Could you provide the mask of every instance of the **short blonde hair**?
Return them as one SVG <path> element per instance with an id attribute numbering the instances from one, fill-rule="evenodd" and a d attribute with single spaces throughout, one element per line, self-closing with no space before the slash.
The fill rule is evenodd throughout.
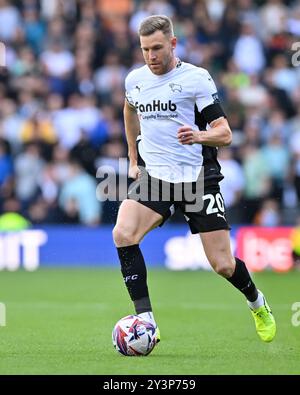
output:
<path id="1" fill-rule="evenodd" d="M 138 33 L 139 33 L 139 36 L 148 36 L 159 30 L 160 31 L 162 31 L 164 35 L 171 37 L 175 36 L 174 35 L 173 25 L 171 19 L 164 15 L 151 15 L 143 20 L 140 25 Z"/>

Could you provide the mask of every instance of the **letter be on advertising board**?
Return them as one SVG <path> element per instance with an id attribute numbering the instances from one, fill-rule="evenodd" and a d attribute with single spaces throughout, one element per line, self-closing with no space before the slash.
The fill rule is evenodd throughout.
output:
<path id="1" fill-rule="evenodd" d="M 274 228 L 262 227 L 245 227 L 239 229 L 237 233 L 237 255 L 246 262 L 249 270 L 255 272 L 262 271 L 266 269 L 271 269 L 278 272 L 284 272 L 290 270 L 293 266 L 292 252 L 291 235 L 293 228 L 287 227 L 278 227 Z"/>

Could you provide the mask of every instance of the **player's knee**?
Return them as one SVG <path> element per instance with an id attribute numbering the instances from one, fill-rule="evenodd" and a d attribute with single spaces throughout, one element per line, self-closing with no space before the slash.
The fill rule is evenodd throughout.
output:
<path id="1" fill-rule="evenodd" d="M 234 267 L 234 262 L 229 258 L 226 259 L 222 258 L 221 258 L 214 259 L 214 262 L 211 262 L 212 266 L 216 273 L 222 276 L 222 277 L 229 278 L 233 275 L 235 266 Z"/>
<path id="2" fill-rule="evenodd" d="M 117 247 L 123 247 L 139 243 L 136 233 L 132 228 L 119 224 L 114 227 L 113 232 L 113 239 L 116 246 Z"/>

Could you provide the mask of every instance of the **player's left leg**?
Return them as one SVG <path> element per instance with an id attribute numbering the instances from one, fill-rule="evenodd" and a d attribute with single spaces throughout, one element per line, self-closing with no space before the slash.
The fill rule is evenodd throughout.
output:
<path id="1" fill-rule="evenodd" d="M 229 230 L 222 229 L 208 232 L 201 232 L 200 235 L 205 253 L 212 267 L 217 273 L 225 278 L 234 286 L 244 294 L 247 299 L 247 302 L 251 310 L 255 323 L 257 332 L 259 336 L 263 341 L 268 342 L 272 341 L 276 332 L 276 326 L 274 318 L 270 308 L 267 303 L 263 294 L 256 287 L 252 279 L 244 262 L 238 258 L 234 258 L 231 252 Z"/>

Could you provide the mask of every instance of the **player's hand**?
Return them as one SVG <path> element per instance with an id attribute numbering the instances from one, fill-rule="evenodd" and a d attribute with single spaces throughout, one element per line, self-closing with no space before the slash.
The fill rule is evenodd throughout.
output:
<path id="1" fill-rule="evenodd" d="M 130 164 L 129 167 L 129 174 L 128 172 L 129 178 L 131 178 L 135 180 L 139 178 L 141 174 L 141 170 L 139 168 L 136 164 Z"/>
<path id="2" fill-rule="evenodd" d="M 178 131 L 177 137 L 180 143 L 184 145 L 191 145 L 197 143 L 198 143 L 199 131 L 195 131 L 189 126 L 183 126 L 179 128 Z"/>

